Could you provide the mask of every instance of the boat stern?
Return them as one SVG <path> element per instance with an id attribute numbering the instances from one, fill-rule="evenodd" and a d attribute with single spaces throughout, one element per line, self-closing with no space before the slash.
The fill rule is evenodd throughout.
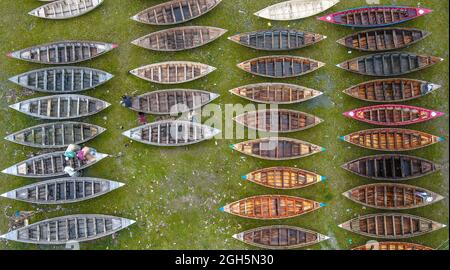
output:
<path id="1" fill-rule="evenodd" d="M 270 20 L 271 19 L 270 16 L 268 8 L 264 8 L 264 9 L 258 11 L 254 13 L 254 15 L 259 17 L 262 18 Z"/>
<path id="2" fill-rule="evenodd" d="M 18 173 L 17 168 L 18 167 L 14 165 L 14 166 L 9 167 L 3 170 L 2 169 L 2 173 L 12 175 L 17 175 Z"/>
<path id="3" fill-rule="evenodd" d="M 18 237 L 18 231 L 16 230 L 9 232 L 3 235 L 0 235 L 0 239 L 4 239 L 13 241 L 17 241 Z"/>
<path id="4" fill-rule="evenodd" d="M 417 15 L 419 16 L 423 16 L 428 14 L 434 11 L 431 9 L 423 8 L 419 7 L 417 8 L 416 9 Z"/>
<path id="5" fill-rule="evenodd" d="M 431 119 L 440 117 L 444 115 L 445 115 L 445 113 L 437 111 L 431 111 L 430 114 L 429 113 Z"/>
<path id="6" fill-rule="evenodd" d="M 5 193 L 4 193 L 0 195 L 2 197 L 11 199 L 15 199 L 17 198 L 16 193 L 15 191 L 10 191 Z"/>
<path id="7" fill-rule="evenodd" d="M 115 181 L 109 181 L 110 189 L 110 190 L 114 190 L 119 188 L 125 185 L 125 183 L 123 183 Z"/>
<path id="8" fill-rule="evenodd" d="M 317 236 L 317 241 L 320 242 L 325 241 L 331 238 L 331 237 L 321 234 L 318 233 Z"/>
<path id="9" fill-rule="evenodd" d="M 240 39 L 240 35 L 238 34 L 236 35 L 235 35 L 228 37 L 228 40 L 238 43 L 239 43 Z"/>
<path id="10" fill-rule="evenodd" d="M 15 51 L 7 53 L 7 57 L 12 58 L 21 59 L 21 52 L 19 51 Z"/>
<path id="11" fill-rule="evenodd" d="M 317 18 L 318 20 L 331 23 L 335 23 L 334 17 L 330 14 L 323 16 Z"/>
<path id="12" fill-rule="evenodd" d="M 130 130 L 128 130 L 124 132 L 123 131 L 122 135 L 131 139 L 132 139 L 132 133 L 131 135 L 132 131 Z"/>
<path id="13" fill-rule="evenodd" d="M 4 139 L 11 142 L 15 142 L 15 135 L 13 134 L 11 134 L 6 136 L 5 135 Z"/>
<path id="14" fill-rule="evenodd" d="M 28 104 L 24 104 L 24 105 L 21 109 L 21 102 L 16 103 L 8 106 L 10 107 L 10 108 L 20 112 L 27 112 L 29 107 Z M 22 109 L 24 110 L 21 110 Z"/>
<path id="15" fill-rule="evenodd" d="M 137 222 L 134 220 L 129 219 L 125 218 L 121 218 L 121 220 L 122 228 L 126 228 L 134 224 L 135 223 Z"/>
<path id="16" fill-rule="evenodd" d="M 210 93 L 210 101 L 212 101 L 218 98 L 219 96 L 220 98 L 220 94 L 214 93 Z"/>
<path id="17" fill-rule="evenodd" d="M 243 233 L 240 233 L 232 235 L 233 238 L 237 240 L 243 241 L 243 238 L 244 234 Z"/>

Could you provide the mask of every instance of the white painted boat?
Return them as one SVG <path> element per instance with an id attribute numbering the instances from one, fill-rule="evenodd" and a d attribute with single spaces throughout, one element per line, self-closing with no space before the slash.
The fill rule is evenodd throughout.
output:
<path id="1" fill-rule="evenodd" d="M 295 20 L 310 17 L 318 14 L 330 8 L 339 3 L 339 0 L 292 0 L 290 1 L 286 1 L 272 5 L 261 10 L 255 13 L 256 16 L 271 20 L 283 21 L 290 20 Z"/>

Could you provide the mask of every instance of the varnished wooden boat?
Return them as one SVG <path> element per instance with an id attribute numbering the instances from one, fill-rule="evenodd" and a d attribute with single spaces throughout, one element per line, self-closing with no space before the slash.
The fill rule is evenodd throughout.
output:
<path id="1" fill-rule="evenodd" d="M 21 86 L 35 91 L 47 93 L 58 94 L 73 93 L 91 89 L 101 85 L 105 83 L 113 77 L 113 75 L 100 70 L 84 67 L 78 67 L 63 66 L 59 67 L 53 67 L 34 70 L 12 77 L 8 80 Z"/>
<path id="2" fill-rule="evenodd" d="M 260 131 L 267 132 L 287 133 L 299 131 L 311 128 L 323 122 L 323 120 L 313 115 L 298 111 L 283 109 L 267 109 L 265 110 L 261 110 L 246 112 L 235 117 L 234 120 L 238 123 L 248 128 Z"/>
<path id="3" fill-rule="evenodd" d="M 305 18 L 316 15 L 330 8 L 339 3 L 339 0 L 292 0 L 288 1 L 285 1 L 272 5 L 261 10 L 255 13 L 256 16 L 267 19 L 280 21 L 295 20 Z"/>
<path id="4" fill-rule="evenodd" d="M 433 250 L 435 249 L 426 246 L 414 243 L 400 242 L 376 242 L 372 243 L 368 243 L 364 245 L 357 247 L 351 249 L 354 250 L 378 250 L 385 251 L 389 250 L 396 251 L 407 250 L 405 251 L 416 250 Z"/>
<path id="5" fill-rule="evenodd" d="M 272 160 L 288 160 L 300 158 L 312 155 L 326 150 L 325 148 L 306 142 L 290 138 L 274 137 L 269 137 L 267 138 L 257 139 L 230 145 L 231 149 L 236 150 L 244 154 L 261 159 Z"/>
<path id="6" fill-rule="evenodd" d="M 410 7 L 390 5 L 391 6 L 369 6 L 350 9 L 334 13 L 320 17 L 319 20 L 339 25 L 354 27 L 383 27 L 405 22 L 430 13 L 433 10 L 419 7 Z"/>
<path id="7" fill-rule="evenodd" d="M 406 52 L 388 52 L 384 53 L 381 53 L 363 56 L 349 60 L 337 65 L 339 67 L 345 70 L 363 75 L 372 76 L 397 76 L 406 74 L 424 69 L 434 65 L 444 60 L 442 58 Z"/>
<path id="8" fill-rule="evenodd" d="M 186 22 L 201 16 L 205 14 L 210 11 L 218 5 L 222 0 L 173 0 L 151 7 L 140 12 L 132 17 L 131 19 L 142 23 L 156 25 L 171 25 Z"/>
<path id="9" fill-rule="evenodd" d="M 394 78 L 392 79 L 381 79 L 365 82 L 349 88 L 343 91 L 345 93 L 353 97 L 364 101 L 373 102 L 380 102 L 384 103 L 393 102 L 400 102 L 407 101 L 424 96 L 440 88 L 441 86 L 433 83 L 412 79 Z"/>
<path id="10" fill-rule="evenodd" d="M 77 122 L 70 122 L 58 122 L 42 124 L 21 130 L 5 137 L 6 140 L 27 146 L 39 148 L 62 148 L 67 146 L 70 144 L 81 144 L 94 138 L 105 131 L 106 129 L 92 124 Z"/>
<path id="11" fill-rule="evenodd" d="M 123 133 L 123 135 L 139 142 L 146 144 L 157 146 L 183 146 L 198 143 L 202 141 L 210 139 L 220 133 L 220 130 L 208 126 L 193 122 L 177 120 L 164 120 L 162 121 L 154 122 L 131 129 Z"/>
<path id="12" fill-rule="evenodd" d="M 259 196 L 249 197 L 226 205 L 219 210 L 241 217 L 264 220 L 282 219 L 295 217 L 301 215 L 314 211 L 325 205 L 321 203 L 307 199 L 297 197 L 281 195 L 261 195 Z"/>
<path id="13" fill-rule="evenodd" d="M 278 250 L 299 248 L 313 245 L 326 240 L 330 238 L 329 237 L 313 231 L 297 227 L 282 225 L 275 225 L 273 226 L 269 226 L 261 227 L 249 230 L 233 235 L 234 238 L 248 244 L 261 248 Z"/>
<path id="14" fill-rule="evenodd" d="M 60 178 L 39 182 L 16 189 L 0 195 L 0 196 L 11 199 L 37 204 L 59 204 L 79 202 L 97 197 L 105 194 L 123 186 L 123 183 L 98 178 L 86 177 L 71 177 L 67 178 Z"/>
<path id="15" fill-rule="evenodd" d="M 395 154 L 384 154 L 382 155 L 377 155 L 359 158 L 343 165 L 342 168 L 363 177 L 375 180 L 400 181 L 418 178 L 435 172 L 441 169 L 441 166 L 430 161 L 418 157 Z"/>
<path id="16" fill-rule="evenodd" d="M 395 183 L 376 183 L 374 184 L 370 184 L 357 187 L 343 193 L 344 196 L 353 201 L 368 207 L 386 210 L 403 210 L 416 208 L 426 206 L 442 200 L 444 197 L 438 194 L 420 187 Z"/>
<path id="17" fill-rule="evenodd" d="M 290 29 L 274 29 L 272 30 L 264 30 L 245 33 L 235 35 L 228 38 L 230 40 L 242 45 L 253 49 L 271 51 L 278 51 L 298 49 L 306 47 L 317 43 L 326 38 L 327 37 L 320 34 Z"/>
<path id="18" fill-rule="evenodd" d="M 307 74 L 316 70 L 324 66 L 325 64 L 321 62 L 307 58 L 300 57 L 296 56 L 282 55 L 274 55 L 272 56 L 265 56 L 252 59 L 243 62 L 237 65 L 241 69 L 254 75 L 272 78 L 286 78 L 299 76 Z"/>
<path id="19" fill-rule="evenodd" d="M 437 230 L 446 227 L 446 225 L 417 216 L 407 214 L 395 213 L 381 213 L 377 214 L 371 214 L 355 218 L 339 225 L 339 227 L 358 234 L 372 238 L 395 239 L 404 239 L 426 234 Z"/>
<path id="20" fill-rule="evenodd" d="M 91 41 L 59 41 L 35 46 L 17 51 L 9 53 L 8 56 L 14 58 L 31 62 L 46 64 L 73 64 L 92 59 L 105 53 L 117 47 L 117 45 L 108 43 Z"/>
<path id="21" fill-rule="evenodd" d="M 11 105 L 10 107 L 18 111 L 28 115 L 42 119 L 53 120 L 62 120 L 85 117 L 95 114 L 105 109 L 111 105 L 109 103 L 99 99 L 87 96 L 72 94 L 64 94 L 62 95 L 56 95 L 36 98 L 23 101 Z"/>
<path id="22" fill-rule="evenodd" d="M 186 89 L 170 89 L 168 90 L 153 91 L 133 98 L 131 109 L 140 112 L 152 114 L 164 114 L 181 113 L 197 109 L 207 104 L 220 96 L 214 93 L 200 90 Z"/>
<path id="23" fill-rule="evenodd" d="M 129 72 L 142 79 L 152 82 L 162 84 L 175 84 L 187 82 L 195 80 L 207 75 L 215 70 L 217 68 L 204 64 L 195 62 L 183 61 L 168 61 L 149 65 L 140 67 Z"/>
<path id="24" fill-rule="evenodd" d="M 185 27 L 179 27 L 158 31 L 132 41 L 132 44 L 148 49 L 158 51 L 181 51 L 196 48 L 212 42 L 228 31 L 220 28 L 205 26 L 187 26 Z"/>
<path id="25" fill-rule="evenodd" d="M 352 49 L 370 52 L 376 52 L 400 49 L 410 46 L 424 39 L 432 33 L 423 30 L 411 28 L 383 28 L 381 29 L 367 30 L 352 34 L 338 40 L 337 43 L 349 48 Z"/>
<path id="26" fill-rule="evenodd" d="M 252 84 L 238 87 L 230 90 L 230 93 L 234 94 L 238 96 L 254 102 L 274 104 L 292 104 L 306 101 L 319 96 L 323 94 L 322 92 L 312 89 L 292 84 L 280 83 L 260 83 L 258 84 Z"/>
<path id="27" fill-rule="evenodd" d="M 374 150 L 389 151 L 407 151 L 419 149 L 446 140 L 443 138 L 439 137 L 422 132 L 413 130 L 393 128 L 382 128 L 378 129 L 373 129 L 360 131 L 341 137 L 342 140 L 361 147 Z"/>
<path id="28" fill-rule="evenodd" d="M 263 186 L 271 188 L 280 189 L 297 189 L 302 188 L 324 181 L 326 177 L 301 169 L 290 167 L 271 167 L 254 171 L 242 177 L 244 179 Z"/>
<path id="29" fill-rule="evenodd" d="M 34 223 L 0 236 L 3 239 L 33 244 L 62 245 L 66 244 L 71 241 L 80 243 L 81 242 L 89 241 L 108 236 L 121 230 L 135 223 L 135 221 L 123 218 L 97 214 L 80 214 L 78 215 L 73 215 L 57 217 Z"/>
<path id="30" fill-rule="evenodd" d="M 103 0 L 57 0 L 44 5 L 33 10 L 29 12 L 29 15 L 35 16 L 40 18 L 49 19 L 67 19 L 77 17 L 85 14 L 93 10 L 101 4 L 103 3 Z"/>
<path id="31" fill-rule="evenodd" d="M 76 171 L 85 169 L 95 164 L 109 155 L 97 152 L 92 156 L 96 159 L 82 161 L 77 158 L 65 160 L 64 151 L 58 151 L 39 155 L 32 157 L 24 161 L 18 163 L 3 170 L 2 173 L 29 178 L 48 178 L 52 177 L 65 176 L 64 168 L 68 166 L 72 167 Z"/>
<path id="32" fill-rule="evenodd" d="M 444 113 L 436 111 L 418 107 L 406 105 L 398 105 L 400 104 L 390 105 L 385 104 L 381 105 L 378 105 L 360 108 L 348 112 L 344 112 L 343 115 L 353 119 L 375 125 L 390 126 L 399 126 L 419 123 L 431 120 L 444 115 Z"/>

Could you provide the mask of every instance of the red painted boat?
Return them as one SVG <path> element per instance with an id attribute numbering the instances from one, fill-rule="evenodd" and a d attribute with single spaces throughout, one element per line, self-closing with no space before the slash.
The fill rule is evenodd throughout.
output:
<path id="1" fill-rule="evenodd" d="M 385 104 L 383 105 L 378 105 L 360 108 L 347 112 L 343 113 L 343 115 L 357 120 L 376 125 L 389 126 L 399 126 L 413 124 L 430 120 L 444 115 L 444 113 L 419 107 L 404 105 L 389 105 Z"/>
<path id="2" fill-rule="evenodd" d="M 430 13 L 433 10 L 419 7 L 391 6 L 371 6 L 369 7 L 362 7 L 350 9 L 323 16 L 318 18 L 319 20 L 339 25 L 354 27 L 383 27 L 400 23 L 405 22 Z"/>

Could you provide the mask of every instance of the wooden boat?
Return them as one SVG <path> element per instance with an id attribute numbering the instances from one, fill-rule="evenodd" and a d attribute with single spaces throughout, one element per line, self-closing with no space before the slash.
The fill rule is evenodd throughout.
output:
<path id="1" fill-rule="evenodd" d="M 204 26 L 187 26 L 185 27 L 179 27 L 158 31 L 132 41 L 132 44 L 148 49 L 158 51 L 181 51 L 196 48 L 212 42 L 228 31 L 220 28 Z"/>
<path id="2" fill-rule="evenodd" d="M 239 87 L 230 90 L 230 93 L 254 102 L 274 104 L 292 104 L 306 101 L 322 95 L 323 93 L 319 91 L 301 86 L 296 85 L 292 84 L 280 83 L 260 83 L 256 84 L 252 84 Z"/>
<path id="3" fill-rule="evenodd" d="M 416 208 L 426 206 L 434 203 L 443 199 L 444 197 L 431 191 L 418 187 L 409 185 L 394 183 L 376 183 L 374 184 L 370 184 L 357 187 L 343 193 L 344 196 L 353 201 L 368 207 L 386 210 L 403 210 Z"/>
<path id="4" fill-rule="evenodd" d="M 423 30 L 412 28 L 383 28 L 381 29 L 367 30 L 352 34 L 338 40 L 337 43 L 349 48 L 352 49 L 370 52 L 376 52 L 400 49 L 405 48 L 418 42 L 424 39 L 432 33 Z"/>
<path id="5" fill-rule="evenodd" d="M 384 154 L 382 155 L 377 155 L 359 158 L 343 165 L 342 168 L 363 177 L 375 180 L 400 181 L 413 179 L 428 175 L 441 169 L 441 166 L 430 161 L 418 157 L 395 154 Z"/>
<path id="6" fill-rule="evenodd" d="M 149 65 L 140 67 L 129 72 L 142 79 L 152 82 L 162 84 L 174 84 L 187 82 L 195 80 L 200 78 L 216 70 L 216 68 L 205 64 L 195 62 L 185 61 L 168 61 Z"/>
<path id="7" fill-rule="evenodd" d="M 13 52 L 9 53 L 8 56 L 14 58 L 31 62 L 46 64 L 73 64 L 92 59 L 112 50 L 113 49 L 118 47 L 118 45 L 109 43 L 90 41 L 60 41 L 39 45 Z"/>
<path id="8" fill-rule="evenodd" d="M 319 20 L 339 25 L 354 27 L 383 27 L 405 22 L 430 13 L 433 10 L 419 7 L 410 7 L 390 5 L 391 6 L 369 6 L 350 9 L 334 13 L 320 17 Z"/>
<path id="9" fill-rule="evenodd" d="M 58 151 L 49 153 L 38 155 L 16 164 L 3 170 L 2 173 L 29 178 L 46 178 L 62 176 L 66 176 L 64 169 L 67 166 L 72 167 L 76 172 L 87 168 L 95 164 L 108 156 L 109 155 L 97 152 L 93 155 L 94 159 L 90 160 L 84 160 L 82 161 L 77 158 L 65 160 L 64 151 Z"/>
<path id="10" fill-rule="evenodd" d="M 275 225 L 273 226 L 266 226 L 248 230 L 232 236 L 234 238 L 248 244 L 261 248 L 278 250 L 287 249 L 294 249 L 316 244 L 325 240 L 329 239 L 329 237 L 313 231 L 297 227 L 282 225 Z"/>
<path id="11" fill-rule="evenodd" d="M 261 110 L 246 112 L 235 117 L 234 120 L 238 123 L 248 128 L 264 132 L 269 132 L 286 133 L 300 131 L 313 127 L 323 122 L 323 120 L 313 115 L 298 111 L 282 109 L 268 109 L 266 110 Z"/>
<path id="12" fill-rule="evenodd" d="M 259 196 L 249 197 L 226 205 L 219 210 L 241 217 L 262 220 L 267 220 L 291 218 L 311 212 L 325 206 L 325 204 L 303 198 L 283 195 L 261 195 Z"/>
<path id="13" fill-rule="evenodd" d="M 202 141 L 210 139 L 220 133 L 220 130 L 198 123 L 178 120 L 165 120 L 161 121 L 155 122 L 131 129 L 123 133 L 123 135 L 139 142 L 146 144 L 157 146 L 183 146 L 198 143 Z"/>
<path id="14" fill-rule="evenodd" d="M 434 65 L 439 62 L 443 61 L 443 59 L 438 57 L 423 55 L 418 55 L 414 53 L 404 52 L 387 52 L 385 53 L 381 53 L 363 56 L 349 60 L 337 65 L 339 67 L 345 70 L 363 75 L 372 76 L 395 76 L 402 75 L 421 70 Z"/>
<path id="15" fill-rule="evenodd" d="M 253 49 L 271 51 L 277 51 L 299 49 L 315 44 L 327 38 L 320 34 L 292 29 L 272 29 L 270 30 L 264 30 L 245 33 L 235 35 L 228 38 L 230 40 L 242 45 Z"/>
<path id="16" fill-rule="evenodd" d="M 327 178 L 312 172 L 301 169 L 290 167 L 271 167 L 254 171 L 242 177 L 244 179 L 263 186 L 271 188 L 280 189 L 296 189 L 303 188 L 323 181 Z"/>
<path id="17" fill-rule="evenodd" d="M 49 19 L 67 19 L 77 17 L 85 14 L 93 10 L 103 3 L 103 0 L 57 0 L 59 1 L 54 1 L 37 8 L 29 12 L 29 15 L 35 16 L 40 18 Z"/>
<path id="18" fill-rule="evenodd" d="M 230 149 L 236 150 L 244 154 L 261 159 L 272 160 L 290 160 L 309 156 L 326 150 L 325 148 L 303 141 L 290 138 L 276 137 L 265 138 L 252 140 L 230 145 Z"/>
<path id="19" fill-rule="evenodd" d="M 222 0 L 175 0 L 167 2 L 154 6 L 153 6 L 140 12 L 131 18 L 131 19 L 142 23 L 154 25 L 170 25 L 187 22 L 203 15 L 210 11 L 218 5 Z"/>
<path id="20" fill-rule="evenodd" d="M 324 66 L 325 64 L 321 62 L 307 58 L 300 57 L 296 56 L 280 55 L 274 55 L 272 56 L 265 56 L 252 59 L 243 62 L 237 65 L 241 69 L 254 75 L 272 78 L 286 78 L 299 76 L 307 74 L 316 70 Z"/>
<path id="21" fill-rule="evenodd" d="M 445 227 L 446 225 L 417 216 L 407 214 L 395 213 L 380 213 L 378 214 L 371 214 L 355 218 L 339 225 L 342 228 L 355 233 L 372 238 L 395 239 L 405 239 L 429 233 Z"/>
<path id="22" fill-rule="evenodd" d="M 373 102 L 380 102 L 384 103 L 393 102 L 402 102 L 407 101 L 424 96 L 442 87 L 439 85 L 420 80 L 399 78 L 394 78 L 392 79 L 382 79 L 365 82 L 349 88 L 343 91 L 345 93 L 353 97 L 364 101 Z"/>
<path id="23" fill-rule="evenodd" d="M 78 67 L 62 66 L 60 67 L 53 67 L 34 70 L 9 78 L 10 81 L 28 89 L 35 91 L 47 93 L 58 94 L 73 93 L 91 89 L 101 85 L 112 79 L 113 75 L 101 70 L 84 67 Z"/>
<path id="24" fill-rule="evenodd" d="M 133 98 L 131 109 L 140 112 L 159 115 L 164 114 L 181 113 L 197 109 L 209 103 L 220 96 L 217 94 L 201 90 L 185 89 L 172 89 L 168 90 L 153 91 Z"/>
<path id="25" fill-rule="evenodd" d="M 422 132 L 413 130 L 392 128 L 382 128 L 378 129 L 373 129 L 360 131 L 341 137 L 342 140 L 361 147 L 374 150 L 389 151 L 407 151 L 419 149 L 446 140 L 443 138 L 439 137 Z"/>
<path id="26" fill-rule="evenodd" d="M 123 186 L 124 184 L 119 182 L 96 178 L 86 177 L 70 177 L 66 178 L 60 178 L 39 182 L 10 191 L 1 195 L 3 197 L 36 204 L 55 204 L 74 203 L 94 198 L 105 194 Z"/>
<path id="27" fill-rule="evenodd" d="M 27 146 L 41 148 L 62 148 L 72 144 L 82 144 L 94 138 L 105 131 L 106 129 L 96 125 L 86 123 L 65 121 L 67 122 L 58 122 L 42 124 L 21 130 L 5 137 L 6 140 Z"/>
<path id="28" fill-rule="evenodd" d="M 267 19 L 280 21 L 295 20 L 310 17 L 318 14 L 330 8 L 339 3 L 339 0 L 293 0 L 289 1 L 285 1 L 272 5 L 261 10 L 255 13 L 256 16 Z"/>
<path id="29" fill-rule="evenodd" d="M 399 104 L 391 105 L 384 104 L 382 105 L 378 105 L 356 109 L 348 112 L 344 112 L 343 115 L 353 119 L 375 125 L 392 126 L 408 125 L 428 121 L 444 115 L 444 113 L 414 106 L 404 105 L 397 105 Z"/>
<path id="30" fill-rule="evenodd" d="M 435 249 L 426 246 L 414 243 L 400 242 L 377 242 L 375 243 L 368 243 L 365 245 L 353 248 L 352 250 L 378 250 L 385 251 L 390 250 L 397 251 L 404 250 L 408 251 L 413 250 L 433 250 Z"/>
<path id="31" fill-rule="evenodd" d="M 61 120 L 85 117 L 95 114 L 105 109 L 111 105 L 109 103 L 99 99 L 87 96 L 72 94 L 65 94 L 61 95 L 56 95 L 36 98 L 22 101 L 9 106 L 18 111 L 31 116 L 43 119 L 56 120 Z"/>
<path id="32" fill-rule="evenodd" d="M 0 238 L 8 240 L 34 244 L 63 245 L 71 241 L 80 242 L 90 241 L 110 235 L 119 231 L 135 223 L 135 221 L 123 218 L 97 214 L 82 214 L 78 215 L 72 215 L 53 218 L 28 225 L 0 236 Z"/>

